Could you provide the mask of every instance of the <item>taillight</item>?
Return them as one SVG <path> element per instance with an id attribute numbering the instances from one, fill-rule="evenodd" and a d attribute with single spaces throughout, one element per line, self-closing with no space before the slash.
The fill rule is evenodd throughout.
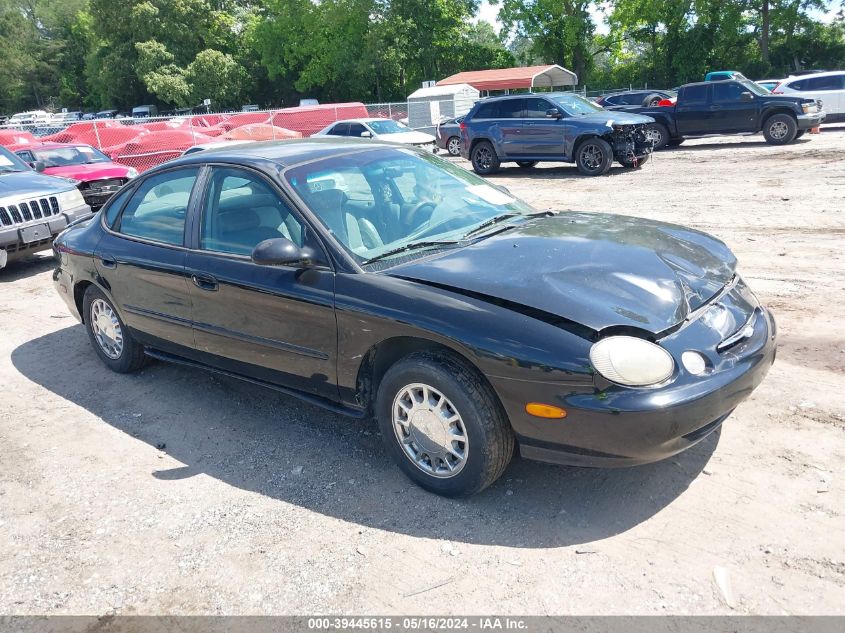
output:
<path id="1" fill-rule="evenodd" d="M 466 125 L 465 121 L 461 121 L 461 122 L 459 125 L 459 129 L 464 130 L 466 129 Z"/>
<path id="2" fill-rule="evenodd" d="M 782 84 L 782 82 L 777 84 L 773 87 L 771 92 L 774 94 L 783 94 L 783 91 L 779 89 Z"/>

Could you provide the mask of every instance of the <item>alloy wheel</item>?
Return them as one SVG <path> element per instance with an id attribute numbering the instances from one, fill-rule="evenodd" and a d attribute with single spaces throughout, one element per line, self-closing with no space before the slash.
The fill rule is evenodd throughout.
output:
<path id="1" fill-rule="evenodd" d="M 595 144 L 590 143 L 581 148 L 583 166 L 584 165 L 589 171 L 595 171 L 600 168 L 604 158 L 602 148 Z"/>
<path id="2" fill-rule="evenodd" d="M 108 358 L 115 360 L 121 357 L 123 349 L 123 335 L 121 326 L 116 314 L 110 305 L 102 299 L 95 299 L 91 305 L 91 327 L 99 347 Z"/>
<path id="3" fill-rule="evenodd" d="M 448 478 L 457 475 L 465 466 L 469 449 L 467 432 L 460 414 L 450 400 L 437 389 L 423 383 L 412 383 L 400 389 L 394 400 L 392 409 L 393 427 L 396 438 L 405 454 L 415 466 L 427 474 L 439 478 Z"/>
<path id="4" fill-rule="evenodd" d="M 460 154 L 460 141 L 457 137 L 453 137 L 448 141 L 447 148 L 450 155 L 456 156 Z"/>
<path id="5" fill-rule="evenodd" d="M 492 152 L 487 146 L 476 149 L 476 164 L 480 169 L 485 171 L 491 168 L 493 160 Z"/>
<path id="6" fill-rule="evenodd" d="M 782 121 L 775 121 L 770 125 L 769 132 L 771 137 L 777 140 L 780 140 L 786 137 L 788 133 L 788 126 Z"/>

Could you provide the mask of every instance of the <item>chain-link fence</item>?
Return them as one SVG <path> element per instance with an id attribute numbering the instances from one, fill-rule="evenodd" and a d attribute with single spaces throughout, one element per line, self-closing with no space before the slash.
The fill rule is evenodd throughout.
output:
<path id="1" fill-rule="evenodd" d="M 191 148 L 226 143 L 277 140 L 308 137 L 322 132 L 338 121 L 377 118 L 395 121 L 397 125 L 384 127 L 384 131 L 403 131 L 402 126 L 434 134 L 438 124 L 448 117 L 463 114 L 472 104 L 466 104 L 461 112 L 452 101 L 416 104 L 405 102 L 376 104 L 350 103 L 319 105 L 279 109 L 134 118 L 122 117 L 69 121 L 45 120 L 0 126 L 0 143 L 28 162 L 35 163 L 49 148 L 48 174 L 51 168 L 73 164 L 85 158 L 69 150 L 72 145 L 86 145 L 94 148 L 111 160 L 140 172 L 181 155 Z M 350 135 L 348 130 L 330 129 L 331 134 Z M 381 134 L 374 130 L 372 137 Z"/>

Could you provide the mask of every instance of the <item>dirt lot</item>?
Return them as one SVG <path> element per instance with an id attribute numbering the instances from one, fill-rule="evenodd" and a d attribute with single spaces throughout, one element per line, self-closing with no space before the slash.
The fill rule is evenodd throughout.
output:
<path id="1" fill-rule="evenodd" d="M 451 501 L 432 496 L 410 484 L 386 459 L 374 424 L 353 422 L 247 384 L 157 362 L 133 377 L 112 374 L 100 363 L 51 286 L 51 260 L 45 256 L 10 265 L 0 277 L 0 613 L 148 613 L 571 614 L 672 613 L 845 614 L 845 320 L 845 127 L 780 148 L 766 146 L 759 137 L 694 141 L 660 154 L 638 173 L 617 168 L 598 180 L 580 177 L 572 166 L 546 166 L 527 172 L 510 166 L 494 179 L 539 207 L 624 213 L 686 224 L 715 233 L 736 250 L 742 273 L 781 326 L 778 359 L 765 382 L 727 421 L 720 435 L 669 461 L 625 470 L 567 469 L 516 460 L 498 483 L 474 499 Z M 712 580 L 715 567 L 726 569 L 732 589 L 727 599 Z"/>

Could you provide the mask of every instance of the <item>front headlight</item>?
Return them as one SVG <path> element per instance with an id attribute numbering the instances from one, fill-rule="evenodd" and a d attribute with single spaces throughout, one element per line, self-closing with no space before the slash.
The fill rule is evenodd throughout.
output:
<path id="1" fill-rule="evenodd" d="M 818 111 L 818 107 L 816 103 L 803 103 L 802 106 L 803 112 L 806 114 L 813 113 Z"/>
<path id="2" fill-rule="evenodd" d="M 128 179 L 132 179 L 137 177 L 138 175 L 138 171 L 134 168 L 130 167 L 127 171 L 126 176 Z"/>
<path id="3" fill-rule="evenodd" d="M 612 382 L 630 386 L 646 386 L 660 383 L 672 375 L 674 368 L 674 360 L 668 352 L 659 346 L 643 339 L 627 336 L 612 336 L 601 340 L 593 345 L 590 351 L 590 359 L 593 366 L 598 373 Z"/>
<path id="4" fill-rule="evenodd" d="M 61 209 L 71 208 L 83 205 L 85 202 L 81 192 L 75 188 L 71 190 L 59 193 L 57 197 Z"/>

